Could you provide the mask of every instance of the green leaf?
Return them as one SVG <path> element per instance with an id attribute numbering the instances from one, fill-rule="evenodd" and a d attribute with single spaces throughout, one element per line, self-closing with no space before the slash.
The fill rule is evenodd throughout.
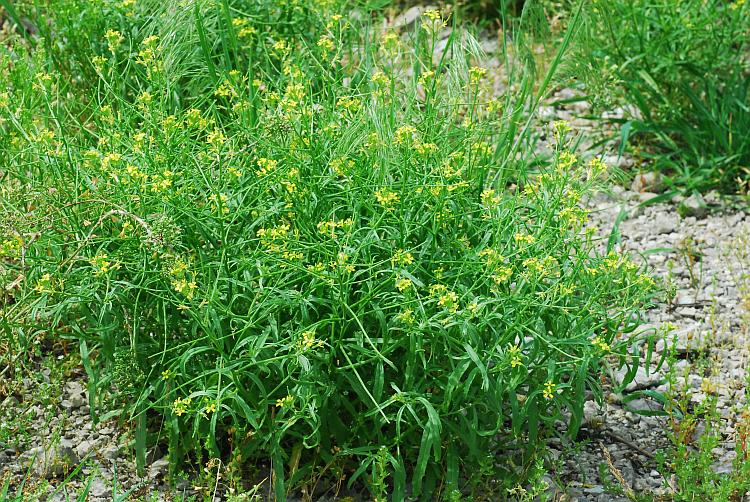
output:
<path id="1" fill-rule="evenodd" d="M 464 343 L 464 348 L 471 359 L 480 371 L 482 378 L 482 390 L 487 390 L 489 387 L 489 381 L 486 368 L 484 364 L 481 361 L 478 355 L 468 343 Z"/>

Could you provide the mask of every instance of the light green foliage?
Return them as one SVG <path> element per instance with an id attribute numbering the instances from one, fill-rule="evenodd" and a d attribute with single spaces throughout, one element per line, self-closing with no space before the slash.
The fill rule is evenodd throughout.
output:
<path id="1" fill-rule="evenodd" d="M 539 98 L 527 57 L 506 58 L 504 72 L 513 91 L 494 98 L 491 75 L 477 64 L 476 42 L 456 30 L 442 57 L 432 57 L 444 21 L 436 10 L 423 14 L 408 45 L 394 32 L 377 32 L 364 12 L 355 17 L 337 2 L 237 2 L 217 3 L 116 3 L 109 17 L 97 17 L 97 42 L 85 45 L 86 26 L 71 47 L 5 55 L 2 116 L 2 204 L 9 209 L 2 236 L 8 267 L 25 275 L 14 303 L 4 308 L 20 323 L 42 318 L 56 335 L 77 340 L 100 414 L 110 392 L 135 426 L 136 448 L 142 457 L 150 430 L 168 441 L 173 465 L 218 458 L 267 474 L 270 461 L 277 498 L 291 490 L 333 486 L 368 487 L 374 496 L 453 496 L 499 477 L 502 489 L 515 489 L 531 470 L 537 476 L 536 451 L 556 420 L 571 412 L 571 432 L 579 425 L 586 390 L 602 397 L 597 374 L 606 357 L 630 362 L 630 335 L 655 286 L 628 257 L 601 249 L 580 202 L 601 183 L 607 167 L 596 159 L 585 163 L 570 150 L 565 124 L 555 125 L 556 152 L 548 167 L 533 173 L 529 118 Z M 61 75 L 77 71 L 55 61 L 70 50 L 91 78 L 71 85 Z M 81 18 L 99 16 L 83 2 Z"/>

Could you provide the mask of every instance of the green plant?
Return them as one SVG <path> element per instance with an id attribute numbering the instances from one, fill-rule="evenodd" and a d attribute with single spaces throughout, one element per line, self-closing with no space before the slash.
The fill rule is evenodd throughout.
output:
<path id="1" fill-rule="evenodd" d="M 579 201 L 599 186 L 607 168 L 597 159 L 584 163 L 570 150 L 565 123 L 555 124 L 556 151 L 548 166 L 538 168 L 529 131 L 534 109 L 545 91 L 566 44 L 541 83 L 535 77 L 531 54 L 518 44 L 513 58 L 505 54 L 510 91 L 497 98 L 474 39 L 455 29 L 437 58 L 438 32 L 446 24 L 438 11 L 426 11 L 408 43 L 396 32 L 376 33 L 366 16 L 343 17 L 341 3 L 225 2 L 174 7 L 143 2 L 131 15 L 96 20 L 108 42 L 72 50 L 82 61 L 86 52 L 96 78 L 77 89 L 54 77 L 68 72 L 42 46 L 4 66 L 0 144 L 9 154 L 3 162 L 2 201 L 26 226 L 1 226 L 11 270 L 25 274 L 7 314 L 48 325 L 54 334 L 79 343 L 94 411 L 105 406 L 124 410 L 120 418 L 133 426 L 138 465 L 143 469 L 148 442 L 168 441 L 173 471 L 183 462 L 205 465 L 209 459 L 241 459 L 255 475 L 270 472 L 277 499 L 296 489 L 310 494 L 342 484 L 393 498 L 455 496 L 499 477 L 501 490 L 514 489 L 531 474 L 540 492 L 537 452 L 553 423 L 569 411 L 571 432 L 579 426 L 587 389 L 601 398 L 598 379 L 601 361 L 613 354 L 632 365 L 631 334 L 654 289 L 654 281 L 626 256 L 600 248 Z M 167 20 L 159 35 L 142 36 L 155 20 Z"/>
<path id="2" fill-rule="evenodd" d="M 623 104 L 630 114 L 622 123 L 622 139 L 637 137 L 641 145 L 637 152 L 656 166 L 673 174 L 673 182 L 688 190 L 715 187 L 731 191 L 746 190 L 750 164 L 750 141 L 744 132 L 750 127 L 750 74 L 749 70 L 750 30 L 746 21 L 750 13 L 750 5 L 744 1 L 662 0 L 602 0 L 592 3 L 587 18 L 587 29 L 581 31 L 581 48 L 575 73 L 583 78 L 594 99 Z"/>
<path id="3" fill-rule="evenodd" d="M 664 479 L 664 487 L 670 494 L 671 499 L 679 501 L 706 500 L 728 501 L 741 499 L 749 489 L 750 460 L 747 453 L 748 442 L 748 412 L 744 410 L 736 414 L 736 421 L 733 425 L 737 435 L 733 438 L 736 455 L 732 461 L 730 473 L 718 473 L 716 464 L 721 458 L 717 457 L 716 448 L 724 440 L 721 430 L 725 420 L 717 407 L 717 385 L 715 381 L 719 379 L 721 370 L 716 361 L 703 356 L 690 367 L 685 367 L 682 374 L 677 373 L 677 360 L 676 337 L 668 345 L 666 366 L 669 370 L 666 375 L 669 389 L 665 396 L 665 409 L 668 414 L 668 436 L 672 444 L 670 448 L 657 454 L 658 469 Z M 702 399 L 695 399 L 695 390 L 689 386 L 689 376 L 697 374 L 710 374 L 701 384 Z M 675 327 L 666 325 L 662 327 L 668 332 Z"/>
<path id="4" fill-rule="evenodd" d="M 658 457 L 660 464 L 659 470 L 665 478 L 667 487 L 673 492 L 673 499 L 680 501 L 705 500 L 732 501 L 743 497 L 750 488 L 750 460 L 747 455 L 747 412 L 743 413 L 737 427 L 739 432 L 736 444 L 736 453 L 729 473 L 716 473 L 716 462 L 722 459 L 716 457 L 715 449 L 723 439 L 721 432 L 722 417 L 717 409 L 715 396 L 709 394 L 705 400 L 694 406 L 687 407 L 685 399 L 680 400 L 679 408 L 681 412 L 671 418 L 673 429 L 671 436 L 673 447 L 667 454 L 662 453 Z M 702 430 L 698 432 L 698 424 L 702 425 Z"/>

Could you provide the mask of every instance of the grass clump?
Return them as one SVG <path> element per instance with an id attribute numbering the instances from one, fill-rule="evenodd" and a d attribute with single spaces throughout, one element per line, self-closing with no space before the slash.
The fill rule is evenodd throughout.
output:
<path id="1" fill-rule="evenodd" d="M 577 58 L 579 71 L 594 98 L 622 105 L 630 114 L 623 123 L 623 138 L 635 137 L 638 153 L 656 167 L 670 173 L 673 183 L 687 190 L 716 188 L 731 192 L 747 190 L 750 177 L 750 141 L 745 133 L 750 126 L 750 32 L 747 21 L 750 16 L 750 5 L 744 1 L 646 1 L 602 0 L 591 4 L 587 11 L 587 27 L 581 32 L 586 40 Z"/>
<path id="2" fill-rule="evenodd" d="M 272 3 L 187 4 L 181 17 L 174 6 L 139 4 L 139 11 L 113 18 L 129 27 L 107 25 L 103 41 L 83 47 L 96 78 L 79 83 L 61 78 L 71 67 L 58 65 L 41 44 L 26 54 L 20 43 L 3 71 L 2 180 L 4 266 L 24 276 L 4 313 L 21 324 L 41 319 L 54 334 L 78 342 L 98 410 L 121 409 L 121 419 L 133 423 L 139 465 L 143 466 L 147 443 L 168 442 L 172 466 L 220 458 L 237 479 L 271 479 L 277 499 L 295 489 L 312 496 L 345 483 L 351 488 L 365 488 L 375 497 L 455 497 L 499 479 L 502 493 L 522 483 L 554 421 L 564 419 L 576 430 L 587 390 L 601 397 L 598 374 L 604 358 L 629 359 L 630 334 L 655 285 L 630 258 L 601 248 L 580 203 L 604 179 L 606 167 L 597 159 L 584 163 L 569 147 L 564 124 L 556 124 L 557 149 L 550 166 L 535 174 L 528 122 L 538 98 L 528 57 L 505 58 L 506 92 L 496 99 L 488 70 L 477 65 L 477 43 L 456 29 L 436 58 L 437 34 L 445 22 L 438 11 L 425 11 L 407 46 L 398 32 L 375 32 L 367 15 L 349 16 L 334 2 L 278 8 Z M 289 16 L 290 23 L 270 24 L 249 14 L 254 6 Z M 152 20 L 169 15 L 169 31 L 145 35 Z M 200 50 L 174 41 L 197 38 Z M 242 51 L 242 33 L 254 37 Z"/>

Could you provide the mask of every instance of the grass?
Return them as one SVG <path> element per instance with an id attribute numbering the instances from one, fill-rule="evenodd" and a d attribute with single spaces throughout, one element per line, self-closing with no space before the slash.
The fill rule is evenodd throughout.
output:
<path id="1" fill-rule="evenodd" d="M 622 1 L 609 0 L 593 3 L 579 41 L 580 51 L 573 72 L 585 82 L 592 99 L 609 107 L 619 103 L 631 112 L 621 123 L 624 141 L 630 140 L 635 154 L 648 164 L 667 173 L 669 183 L 683 191 L 718 189 L 730 193 L 747 191 L 750 172 L 750 144 L 745 133 L 750 122 L 750 71 L 749 62 L 750 38 L 746 22 L 750 7 L 744 0 L 729 2 Z"/>

